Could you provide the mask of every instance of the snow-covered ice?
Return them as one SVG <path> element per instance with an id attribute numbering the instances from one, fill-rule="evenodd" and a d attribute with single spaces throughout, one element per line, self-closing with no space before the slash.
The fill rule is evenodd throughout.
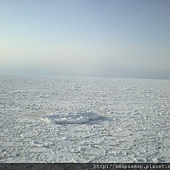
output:
<path id="1" fill-rule="evenodd" d="M 43 115 L 41 118 L 41 120 L 43 120 L 47 122 L 59 124 L 76 124 L 87 123 L 94 120 L 100 119 L 101 116 L 98 115 L 92 112 L 75 113 L 71 113 L 71 112 L 67 114 L 57 113 L 49 115 Z"/>
<path id="2" fill-rule="evenodd" d="M 1 117 L 0 124 L 0 162 L 12 162 L 16 163 L 21 162 L 89 162 L 141 162 L 170 162 L 170 80 L 119 79 L 109 78 L 80 78 L 58 77 L 46 77 L 0 76 L 0 113 Z"/>

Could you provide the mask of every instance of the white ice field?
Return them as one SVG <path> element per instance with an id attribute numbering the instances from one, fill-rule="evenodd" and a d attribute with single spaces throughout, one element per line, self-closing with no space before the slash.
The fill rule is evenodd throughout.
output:
<path id="1" fill-rule="evenodd" d="M 114 162 L 132 163 L 147 162 L 155 163 L 170 162 L 170 80 L 155 80 L 133 79 L 95 78 L 32 77 L 12 76 L 0 76 L 0 162 L 20 163 L 35 162 L 54 162 L 58 163 L 67 162 L 74 162 L 78 163 L 95 162 L 109 163 Z"/>

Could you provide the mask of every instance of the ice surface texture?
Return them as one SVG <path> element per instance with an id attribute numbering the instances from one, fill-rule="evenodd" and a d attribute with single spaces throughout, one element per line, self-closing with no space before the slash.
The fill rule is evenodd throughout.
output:
<path id="1" fill-rule="evenodd" d="M 160 162 L 170 162 L 170 80 L 164 80 L 113 79 L 109 78 L 84 78 L 50 77 L 38 77 L 0 76 L 0 162 L 9 162 L 13 163 L 22 162 L 44 162 L 81 162 L 123 162 L 127 163 L 138 162 Z"/>
<path id="2" fill-rule="evenodd" d="M 97 113 L 89 112 L 84 112 L 82 113 L 70 113 L 66 114 L 60 113 L 57 114 L 57 113 L 49 115 L 43 115 L 41 119 L 42 120 L 46 121 L 47 122 L 59 124 L 78 124 L 87 123 L 91 121 L 96 120 L 102 117 L 96 114 Z"/>

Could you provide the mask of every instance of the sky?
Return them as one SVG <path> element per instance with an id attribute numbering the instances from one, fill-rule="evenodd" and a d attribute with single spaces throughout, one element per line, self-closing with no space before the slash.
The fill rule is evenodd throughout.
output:
<path id="1" fill-rule="evenodd" d="M 170 78 L 170 0 L 0 0 L 0 74 L 19 74 L 42 75 L 90 76 L 144 78 Z"/>

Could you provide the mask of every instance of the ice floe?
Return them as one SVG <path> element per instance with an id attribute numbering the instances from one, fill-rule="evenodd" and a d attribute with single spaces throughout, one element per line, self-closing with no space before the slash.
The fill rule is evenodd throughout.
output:
<path id="1" fill-rule="evenodd" d="M 76 113 L 70 112 L 66 114 L 62 113 L 57 113 L 49 115 L 43 115 L 41 118 L 41 120 L 45 121 L 49 123 L 64 124 L 78 124 L 87 123 L 91 121 L 97 120 L 103 117 L 101 117 L 101 116 L 93 112 L 80 112 Z"/>

